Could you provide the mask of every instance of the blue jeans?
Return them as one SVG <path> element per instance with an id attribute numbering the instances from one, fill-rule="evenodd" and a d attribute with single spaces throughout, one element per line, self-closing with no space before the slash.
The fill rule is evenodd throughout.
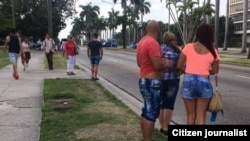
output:
<path id="1" fill-rule="evenodd" d="M 11 63 L 13 63 L 17 62 L 18 58 L 19 58 L 20 54 L 11 52 L 9 52 L 9 58 Z"/>
<path id="2" fill-rule="evenodd" d="M 187 99 L 204 98 L 211 98 L 213 94 L 213 88 L 211 82 L 209 78 L 205 78 L 204 76 L 192 74 L 185 74 L 184 76 L 182 90 L 181 88 L 181 93 L 182 97 Z"/>
<path id="3" fill-rule="evenodd" d="M 174 105 L 176 100 L 176 97 L 178 92 L 180 79 L 172 79 L 168 80 L 162 80 L 161 95 L 161 109 L 169 109 L 173 110 L 174 109 Z"/>
<path id="4" fill-rule="evenodd" d="M 141 94 L 143 99 L 143 103 L 142 112 L 141 116 L 150 121 L 155 122 L 159 115 L 160 109 L 160 96 L 161 80 L 155 79 L 148 79 L 143 78 L 139 79 L 139 86 Z"/>
<path id="5" fill-rule="evenodd" d="M 91 56 L 90 59 L 91 64 L 94 65 L 99 65 L 100 60 L 101 60 L 100 56 Z"/>

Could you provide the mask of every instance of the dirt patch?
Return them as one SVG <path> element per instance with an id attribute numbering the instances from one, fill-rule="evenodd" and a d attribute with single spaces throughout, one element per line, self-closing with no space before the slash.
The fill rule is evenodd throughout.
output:
<path id="1" fill-rule="evenodd" d="M 96 126 L 82 129 L 79 130 L 75 132 L 76 138 L 79 139 L 89 139 L 98 141 L 102 141 L 106 140 L 111 141 L 131 141 L 140 140 L 141 137 L 139 124 L 133 124 L 135 125 L 130 124 L 126 125 L 113 125 L 105 124 L 101 124 Z"/>

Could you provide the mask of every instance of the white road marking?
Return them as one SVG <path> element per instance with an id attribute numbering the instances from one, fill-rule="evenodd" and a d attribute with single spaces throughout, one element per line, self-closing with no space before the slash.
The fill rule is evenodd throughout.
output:
<path id="1" fill-rule="evenodd" d="M 248 79 L 250 79 L 250 77 L 243 76 L 239 75 L 234 75 L 237 77 Z"/>
<path id="2" fill-rule="evenodd" d="M 114 62 L 119 62 L 117 60 L 111 59 L 107 59 Z"/>

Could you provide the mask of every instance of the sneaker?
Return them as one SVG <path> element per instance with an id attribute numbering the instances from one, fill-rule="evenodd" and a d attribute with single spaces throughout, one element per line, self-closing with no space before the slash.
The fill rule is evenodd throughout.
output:
<path id="1" fill-rule="evenodd" d="M 73 72 L 71 72 L 71 75 L 77 75 Z"/>
<path id="2" fill-rule="evenodd" d="M 19 75 L 14 73 L 13 72 L 13 76 L 16 80 L 19 79 Z"/>

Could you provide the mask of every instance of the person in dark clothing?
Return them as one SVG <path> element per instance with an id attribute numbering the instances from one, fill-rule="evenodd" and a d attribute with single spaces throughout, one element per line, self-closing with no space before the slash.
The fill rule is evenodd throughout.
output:
<path id="1" fill-rule="evenodd" d="M 15 79 L 19 79 L 19 77 L 17 69 L 17 65 L 18 59 L 20 56 L 20 52 L 21 52 L 25 55 L 23 52 L 23 50 L 21 44 L 21 40 L 17 33 L 18 32 L 14 29 L 12 29 L 10 33 L 11 34 L 6 37 L 4 47 L 3 49 L 4 55 L 8 47 L 8 49 L 10 62 L 12 63 L 13 67 L 13 76 Z"/>
<path id="2" fill-rule="evenodd" d="M 91 69 L 92 79 L 94 80 L 98 80 L 97 74 L 98 72 L 98 66 L 103 56 L 103 50 L 101 42 L 98 39 L 98 35 L 99 34 L 95 33 L 94 32 L 92 41 L 88 43 L 88 45 L 87 54 L 90 59 L 91 65 L 92 65 Z"/>

